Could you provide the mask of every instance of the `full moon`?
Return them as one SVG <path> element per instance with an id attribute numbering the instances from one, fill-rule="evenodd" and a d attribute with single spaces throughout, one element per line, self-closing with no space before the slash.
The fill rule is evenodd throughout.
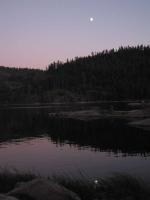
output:
<path id="1" fill-rule="evenodd" d="M 93 22 L 94 18 L 92 16 L 90 19 L 90 22 Z"/>

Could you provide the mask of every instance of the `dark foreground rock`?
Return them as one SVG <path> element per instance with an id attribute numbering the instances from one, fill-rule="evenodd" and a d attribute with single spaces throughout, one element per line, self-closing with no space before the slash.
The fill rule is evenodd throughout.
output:
<path id="1" fill-rule="evenodd" d="M 22 198 L 38 200 L 80 200 L 80 199 L 76 194 L 62 186 L 52 181 L 44 179 L 39 178 L 25 183 L 20 183 L 16 188 L 8 193 L 8 195 L 11 195 L 21 199 Z"/>
<path id="2" fill-rule="evenodd" d="M 17 198 L 5 195 L 1 194 L 0 195 L 0 200 L 19 200 Z"/>

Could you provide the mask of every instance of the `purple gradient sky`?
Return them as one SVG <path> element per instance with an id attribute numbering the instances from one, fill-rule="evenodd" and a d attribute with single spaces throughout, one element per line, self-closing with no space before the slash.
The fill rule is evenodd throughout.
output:
<path id="1" fill-rule="evenodd" d="M 7 66 L 45 68 L 50 63 L 54 61 L 60 60 L 64 61 L 68 58 L 73 58 L 76 56 L 82 56 L 90 54 L 93 51 L 100 51 L 104 49 L 117 48 L 122 45 L 124 46 L 131 45 L 143 44 L 147 45 L 150 44 L 150 27 L 149 23 L 150 17 L 150 0 L 0 0 L 0 65 Z M 90 17 L 94 18 L 94 22 L 90 22 Z"/>

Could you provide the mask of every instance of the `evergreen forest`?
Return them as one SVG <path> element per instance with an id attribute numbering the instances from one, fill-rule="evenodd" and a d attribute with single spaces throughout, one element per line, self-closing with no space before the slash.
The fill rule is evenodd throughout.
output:
<path id="1" fill-rule="evenodd" d="M 150 46 L 139 45 L 135 47 L 121 47 L 118 49 L 105 50 L 101 52 L 92 52 L 91 55 L 84 57 L 76 57 L 63 63 L 59 61 L 49 64 L 46 70 L 32 69 L 24 68 L 26 69 L 12 67 L 0 66 L 0 104 L 31 103 L 67 102 L 88 101 L 111 100 L 145 100 L 150 98 Z"/>

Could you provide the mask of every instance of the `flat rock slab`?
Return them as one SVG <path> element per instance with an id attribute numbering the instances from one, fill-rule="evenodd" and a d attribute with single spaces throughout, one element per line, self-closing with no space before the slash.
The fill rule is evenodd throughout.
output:
<path id="1" fill-rule="evenodd" d="M 0 194 L 0 200 L 19 200 L 17 198 L 5 195 L 4 194 Z"/>
<path id="2" fill-rule="evenodd" d="M 106 109 L 108 110 L 100 109 L 95 109 L 83 110 L 71 111 L 57 112 L 53 113 L 49 113 L 49 117 L 52 118 L 64 118 L 78 120 L 88 121 L 100 119 L 109 118 L 114 118 L 131 119 L 141 119 L 146 117 L 149 118 L 150 116 L 150 108 L 147 108 L 143 109 L 137 109 L 125 111 L 118 110 L 114 110 Z"/>
<path id="3" fill-rule="evenodd" d="M 39 178 L 41 179 L 36 179 L 28 182 L 22 183 L 21 183 L 13 190 L 8 193 L 10 195 L 12 195 L 19 198 L 24 197 L 35 200 L 80 200 L 80 199 L 76 194 L 62 186 L 52 181 L 45 179 L 43 179 Z"/>
<path id="4" fill-rule="evenodd" d="M 78 111 L 69 111 L 59 112 L 53 113 L 49 113 L 49 116 L 52 118 L 64 118 L 73 119 L 86 121 L 98 119 L 102 117 L 103 116 L 99 111 L 95 110 L 80 110 Z"/>
<path id="5" fill-rule="evenodd" d="M 130 121 L 129 125 L 139 128 L 146 130 L 150 130 L 150 118 L 145 119 L 131 122 Z"/>

